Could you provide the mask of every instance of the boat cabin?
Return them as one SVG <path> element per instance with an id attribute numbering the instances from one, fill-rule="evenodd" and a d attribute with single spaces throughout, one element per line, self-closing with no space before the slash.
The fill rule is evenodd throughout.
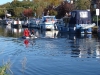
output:
<path id="1" fill-rule="evenodd" d="M 96 26 L 95 25 L 94 23 L 91 23 L 91 15 L 90 11 L 86 10 L 75 10 L 71 12 L 71 16 L 69 22 L 69 24 L 68 28 L 69 26 L 69 31 L 72 33 L 78 33 L 76 32 L 85 33 L 92 33 L 92 27 Z"/>
<path id="2" fill-rule="evenodd" d="M 75 10 L 71 12 L 71 17 L 69 23 L 70 25 L 81 24 L 91 24 L 91 16 L 90 11 L 86 10 Z"/>

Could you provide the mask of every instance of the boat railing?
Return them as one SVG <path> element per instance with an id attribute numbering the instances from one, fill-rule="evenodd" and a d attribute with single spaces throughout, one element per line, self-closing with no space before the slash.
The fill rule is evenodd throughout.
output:
<path id="1" fill-rule="evenodd" d="M 97 24 L 94 23 L 92 24 L 80 24 L 81 28 L 83 29 L 87 29 L 95 26 Z"/>

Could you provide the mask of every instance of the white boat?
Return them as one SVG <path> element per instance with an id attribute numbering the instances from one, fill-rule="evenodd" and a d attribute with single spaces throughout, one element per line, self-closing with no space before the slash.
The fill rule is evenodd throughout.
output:
<path id="1" fill-rule="evenodd" d="M 13 20 L 12 25 L 13 28 L 22 28 L 22 21 L 18 20 Z"/>
<path id="2" fill-rule="evenodd" d="M 43 16 L 42 19 L 41 19 L 39 24 L 40 28 L 45 30 L 48 29 L 54 30 L 55 28 L 55 23 L 57 22 L 57 18 L 56 20 L 55 16 Z"/>

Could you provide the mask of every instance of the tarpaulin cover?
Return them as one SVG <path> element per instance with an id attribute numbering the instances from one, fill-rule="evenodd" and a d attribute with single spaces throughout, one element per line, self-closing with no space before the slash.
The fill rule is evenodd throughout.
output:
<path id="1" fill-rule="evenodd" d="M 75 10 L 71 12 L 71 17 L 69 23 L 70 24 L 91 24 L 91 15 L 90 11 L 86 10 Z"/>

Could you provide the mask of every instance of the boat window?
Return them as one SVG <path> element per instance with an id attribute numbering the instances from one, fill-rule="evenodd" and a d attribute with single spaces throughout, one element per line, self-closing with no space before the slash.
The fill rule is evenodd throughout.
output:
<path id="1" fill-rule="evenodd" d="M 88 12 L 80 12 L 80 17 L 83 18 L 87 18 L 88 16 Z"/>

